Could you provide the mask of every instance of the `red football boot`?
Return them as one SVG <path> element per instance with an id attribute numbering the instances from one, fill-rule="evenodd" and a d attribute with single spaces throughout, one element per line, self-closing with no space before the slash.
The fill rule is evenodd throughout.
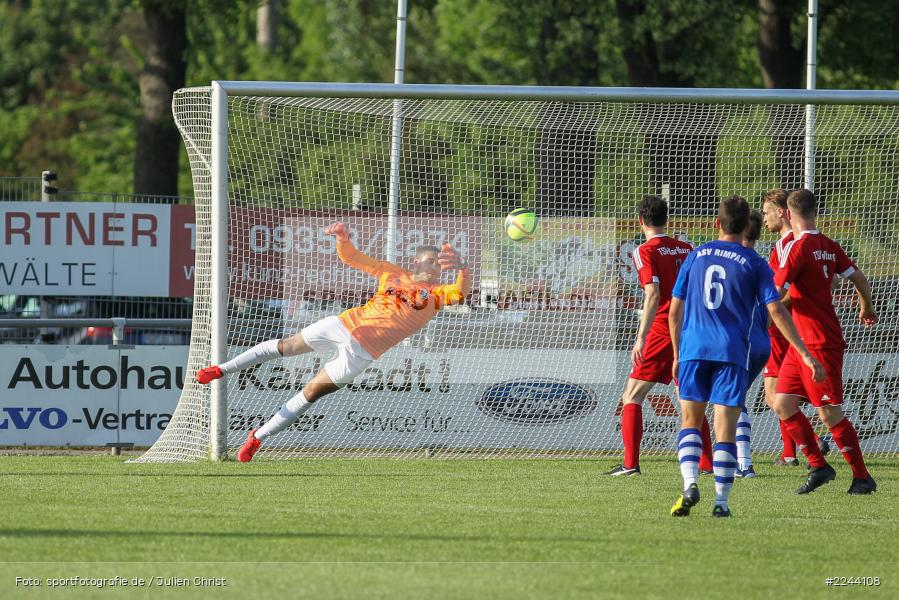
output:
<path id="1" fill-rule="evenodd" d="M 244 443 L 238 451 L 236 457 L 239 462 L 250 462 L 255 454 L 261 446 L 261 441 L 253 436 L 258 429 L 253 429 L 249 432 L 247 441 Z"/>
<path id="2" fill-rule="evenodd" d="M 202 384 L 208 384 L 212 381 L 223 377 L 223 374 L 219 366 L 214 365 L 198 370 L 196 374 L 196 381 Z"/>

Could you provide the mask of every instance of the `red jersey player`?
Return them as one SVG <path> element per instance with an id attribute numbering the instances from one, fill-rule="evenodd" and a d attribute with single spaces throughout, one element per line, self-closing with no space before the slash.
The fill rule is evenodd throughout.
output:
<path id="1" fill-rule="evenodd" d="M 878 319 L 873 303 L 868 280 L 849 258 L 838 244 L 818 231 L 815 226 L 817 211 L 815 194 L 806 189 L 797 189 L 790 193 L 787 200 L 795 239 L 785 248 L 785 254 L 775 274 L 775 283 L 782 296 L 788 291 L 792 300 L 794 321 L 802 339 L 815 358 L 825 366 L 828 377 L 822 382 L 814 382 L 808 375 L 795 351 L 789 350 L 779 372 L 774 407 L 792 437 L 808 458 L 810 469 L 807 480 L 796 492 L 800 494 L 809 493 L 835 478 L 836 472 L 826 461 L 817 444 L 810 422 L 799 409 L 800 400 L 806 399 L 815 407 L 852 470 L 853 482 L 848 490 L 850 494 L 870 494 L 876 490 L 876 483 L 867 471 L 855 429 L 842 410 L 842 367 L 846 344 L 833 306 L 831 282 L 836 274 L 849 279 L 855 287 L 860 300 L 860 322 L 866 326 L 874 325 Z"/>
<path id="2" fill-rule="evenodd" d="M 770 232 L 780 235 L 769 256 L 769 264 L 772 271 L 776 272 L 784 255 L 784 249 L 794 239 L 787 206 L 787 192 L 782 189 L 771 189 L 762 196 L 762 209 L 765 224 Z M 780 369 L 790 345 L 775 325 L 771 324 L 769 331 L 771 343 L 771 352 L 763 373 L 764 379 L 765 402 L 773 411 L 776 385 Z M 789 434 L 783 421 L 779 421 L 783 448 L 782 452 L 774 464 L 781 466 L 798 466 L 796 455 L 796 445 Z M 816 438 L 823 454 L 829 453 L 829 444 L 820 438 Z M 788 295 L 783 299 L 785 306 L 790 307 Z"/>
<path id="3" fill-rule="evenodd" d="M 668 325 L 668 315 L 672 292 L 680 265 L 692 249 L 692 245 L 665 235 L 665 229 L 668 219 L 668 205 L 661 197 L 648 195 L 643 198 L 639 206 L 639 222 L 647 241 L 634 250 L 633 257 L 640 285 L 645 290 L 642 316 L 632 354 L 632 369 L 622 395 L 621 431 L 625 453 L 623 462 L 608 473 L 614 477 L 640 474 L 639 453 L 643 430 L 642 402 L 655 383 L 669 384 L 672 379 L 673 350 Z M 706 456 L 705 464 L 699 465 L 702 470 L 711 471 L 711 456 Z M 711 439 L 703 445 L 711 453 Z"/>

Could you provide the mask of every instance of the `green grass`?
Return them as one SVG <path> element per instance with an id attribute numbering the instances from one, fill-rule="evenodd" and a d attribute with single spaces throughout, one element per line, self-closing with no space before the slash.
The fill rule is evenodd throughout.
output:
<path id="1" fill-rule="evenodd" d="M 127 587 L 131 597 L 240 596 L 246 598 L 480 598 L 749 597 L 810 598 L 830 596 L 899 597 L 898 460 L 871 461 L 881 491 L 870 497 L 850 497 L 845 493 L 851 477 L 847 467 L 838 462 L 838 480 L 810 496 L 794 496 L 805 470 L 773 467 L 767 457 L 757 459 L 758 479 L 736 482 L 731 501 L 732 520 L 711 519 L 712 478 L 700 479 L 704 499 L 689 518 L 673 519 L 667 513 L 681 486 L 675 460 L 645 460 L 643 476 L 624 480 L 596 476 L 614 463 L 610 460 L 315 460 L 243 464 L 139 465 L 108 457 L 0 457 L 0 597 L 119 597 L 121 590 L 27 588 L 15 585 L 15 577 L 226 577 L 226 588 Z M 881 586 L 828 589 L 825 577 L 880 576 Z"/>

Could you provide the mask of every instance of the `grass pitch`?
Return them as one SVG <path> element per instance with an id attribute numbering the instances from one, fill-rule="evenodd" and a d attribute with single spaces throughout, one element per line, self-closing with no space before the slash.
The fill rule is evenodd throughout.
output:
<path id="1" fill-rule="evenodd" d="M 28 457 L 0 457 L 0 598 L 106 597 L 381 598 L 581 598 L 656 597 L 739 598 L 899 597 L 899 492 L 899 460 L 873 460 L 869 465 L 881 488 L 873 497 L 850 497 L 846 493 L 852 474 L 837 456 L 838 479 L 808 497 L 793 495 L 806 470 L 771 466 L 769 457 L 757 457 L 758 478 L 734 483 L 731 520 L 712 519 L 713 478 L 700 478 L 703 500 L 686 519 L 667 514 L 681 487 L 675 460 L 643 460 L 644 476 L 626 479 L 597 476 L 615 463 L 611 460 L 314 460 L 244 464 L 137 465 L 113 457 Z M 109 578 L 144 579 L 143 585 L 100 589 L 77 582 L 53 589 L 48 578 Z M 825 583 L 827 578 L 880 577 L 879 586 L 852 584 L 834 590 Z M 16 578 L 40 578 L 42 586 L 17 585 Z"/>

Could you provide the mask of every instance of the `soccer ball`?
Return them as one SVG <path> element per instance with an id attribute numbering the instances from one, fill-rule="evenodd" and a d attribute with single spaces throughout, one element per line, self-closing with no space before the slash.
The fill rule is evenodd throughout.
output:
<path id="1" fill-rule="evenodd" d="M 533 239 L 533 235 L 537 228 L 537 217 L 532 209 L 524 208 L 518 208 L 509 213 L 505 220 L 504 224 L 506 233 L 511 240 L 516 241 L 528 240 Z"/>

